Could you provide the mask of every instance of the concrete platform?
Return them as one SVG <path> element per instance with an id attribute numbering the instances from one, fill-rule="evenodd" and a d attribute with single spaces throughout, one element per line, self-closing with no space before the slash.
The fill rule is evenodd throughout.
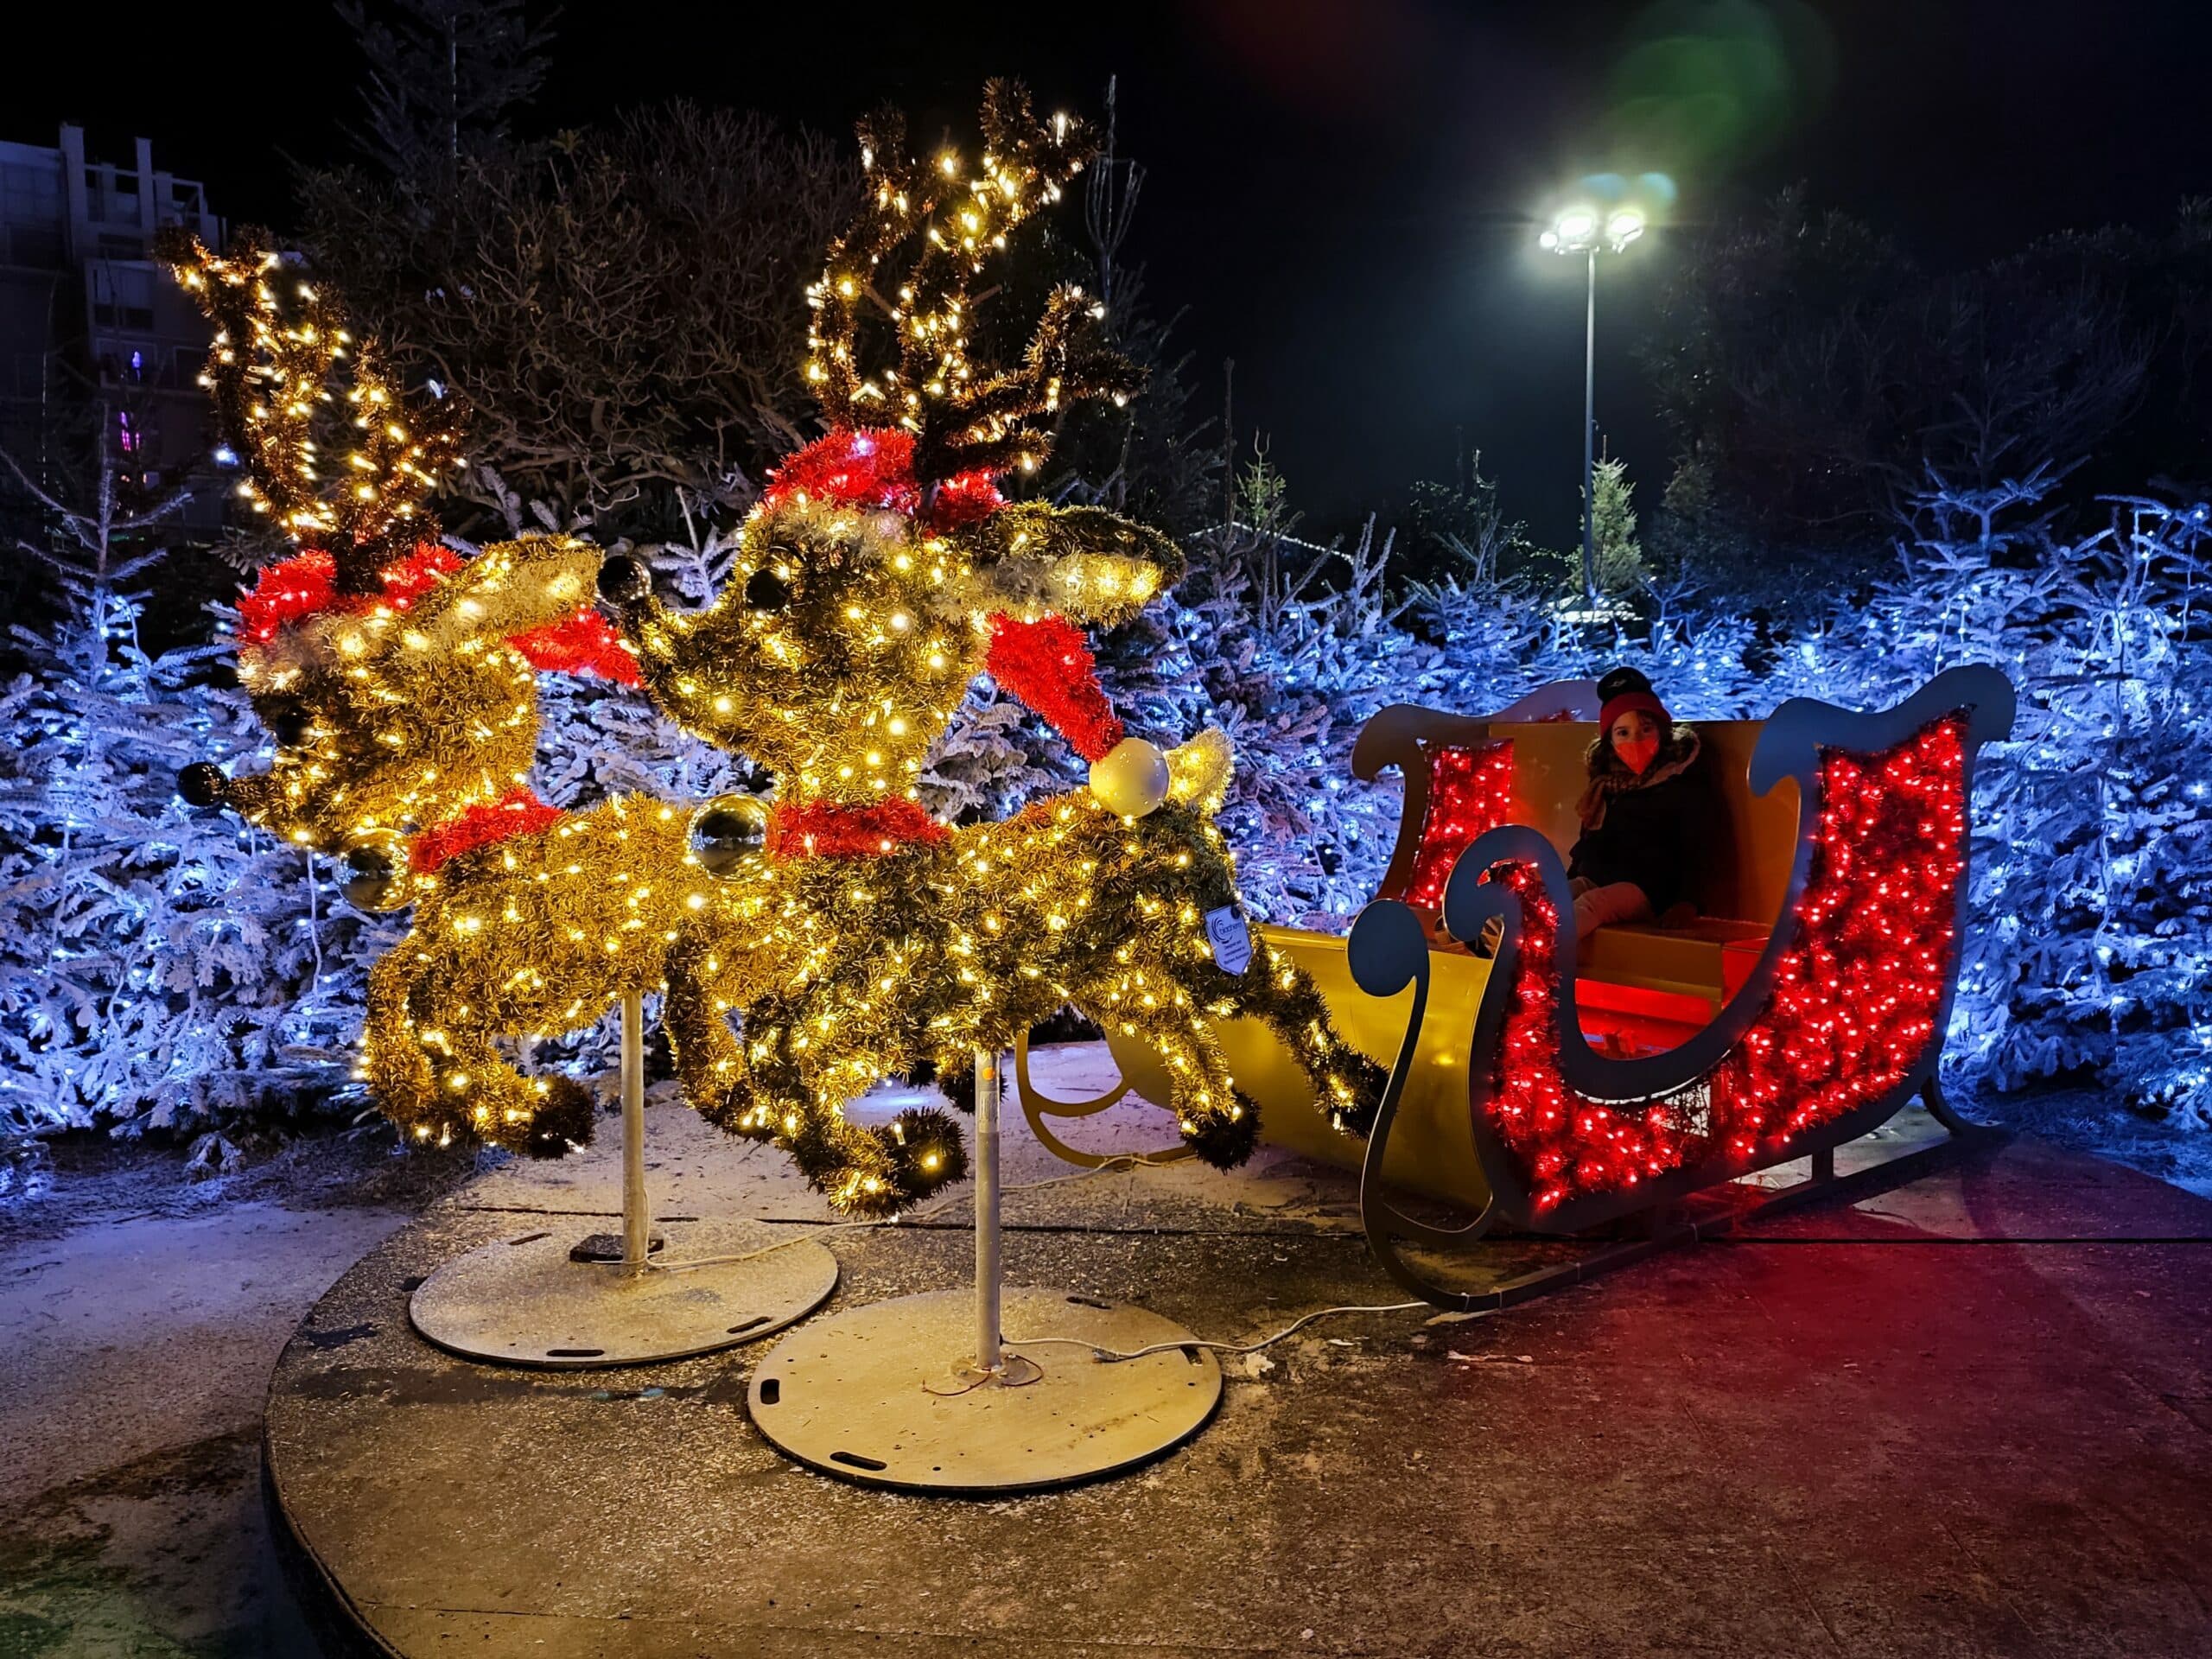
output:
<path id="1" fill-rule="evenodd" d="M 683 1656 L 1280 1654 L 2204 1656 L 2212 1640 L 2212 1204 L 2101 1160 L 2016 1140 L 1963 1154 L 1935 1174 L 1843 1207 L 1806 1209 L 1488 1318 L 1436 1324 L 1417 1313 L 1329 1320 L 1254 1358 L 1227 1361 L 1224 1405 L 1195 1441 L 1129 1477 L 1071 1491 L 995 1503 L 887 1495 L 822 1478 L 784 1463 L 750 1427 L 743 1401 L 757 1346 L 652 1369 L 551 1375 L 470 1366 L 413 1338 L 404 1309 L 410 1283 L 446 1257 L 555 1212 L 613 1212 L 612 1149 L 562 1166 L 511 1167 L 474 1184 L 363 1258 L 301 1326 L 271 1382 L 266 1446 L 273 1501 L 368 1650 L 410 1654 Z M 1401 1300 L 1366 1258 L 1348 1177 L 1265 1153 L 1251 1171 L 1124 1173 L 1008 1197 L 1007 1277 L 1148 1306 L 1205 1335 L 1249 1340 L 1325 1305 Z M 676 1106 L 648 1113 L 663 1214 L 741 1212 L 798 1224 L 820 1212 L 771 1155 L 721 1141 Z M 928 1224 L 837 1235 L 845 1277 L 830 1308 L 965 1283 L 970 1258 L 962 1211 Z M 1007 1128 L 1010 1183 L 1063 1173 L 1014 1121 Z M 1120 1107 L 1097 1129 L 1105 1144 L 1158 1142 L 1159 1114 Z M 1071 1052 L 1053 1086 L 1071 1095 L 1095 1058 Z"/>

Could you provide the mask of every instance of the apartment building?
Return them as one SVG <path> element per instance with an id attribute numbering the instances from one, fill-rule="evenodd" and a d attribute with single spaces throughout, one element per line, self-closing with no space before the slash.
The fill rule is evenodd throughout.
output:
<path id="1" fill-rule="evenodd" d="M 210 333 L 201 315 L 153 259 L 153 238 L 162 226 L 181 223 L 216 246 L 225 232 L 200 183 L 156 168 L 150 140 L 137 138 L 130 164 L 88 158 L 83 129 L 65 123 L 54 146 L 0 142 L 0 441 L 27 461 L 37 453 L 57 403 L 79 398 L 86 382 L 128 390 L 113 410 L 116 444 L 158 483 L 202 454 L 210 442 L 207 400 L 196 384 Z M 194 520 L 214 522 L 220 505 L 213 499 L 195 504 Z"/>

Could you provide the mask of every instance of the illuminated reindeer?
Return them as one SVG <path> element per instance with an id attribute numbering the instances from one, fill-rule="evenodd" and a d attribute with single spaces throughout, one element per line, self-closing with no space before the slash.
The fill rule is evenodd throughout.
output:
<path id="1" fill-rule="evenodd" d="M 196 804 L 222 804 L 297 844 L 321 850 L 383 852 L 392 836 L 419 834 L 526 795 L 538 726 L 535 677 L 538 668 L 588 668 L 635 682 L 635 669 L 593 608 L 596 549 L 571 537 L 545 537 L 496 545 L 466 562 L 442 543 L 427 504 L 441 474 L 460 465 L 456 412 L 447 400 L 408 398 L 393 385 L 367 345 L 356 346 L 334 302 L 285 267 L 280 255 L 250 244 L 234 257 L 218 257 L 187 236 L 164 249 L 179 279 L 218 324 L 207 372 L 225 433 L 242 466 L 238 493 L 303 551 L 264 569 L 240 604 L 238 672 L 258 716 L 278 746 L 269 772 L 229 779 L 210 762 L 188 768 L 180 785 Z"/>
<path id="2" fill-rule="evenodd" d="M 981 174 L 970 177 L 949 154 L 924 167 L 906 157 L 895 121 L 861 128 L 868 200 L 810 296 L 817 313 L 808 371 L 832 430 L 783 465 L 743 530 L 734 582 L 703 612 L 671 611 L 652 599 L 643 566 L 615 562 L 602 576 L 656 703 L 689 730 L 772 770 L 779 791 L 759 824 L 760 852 L 731 861 L 729 881 L 758 918 L 736 946 L 724 929 L 684 934 L 669 952 L 665 1020 L 689 1099 L 715 1122 L 782 1144 L 839 1209 L 868 1215 L 895 1211 L 956 1173 L 941 1141 L 917 1158 L 901 1134 L 848 1124 L 841 1108 L 880 1078 L 930 1061 L 957 1077 L 975 1049 L 1003 1050 L 1065 1004 L 1148 1041 L 1166 1061 L 1182 1137 L 1201 1157 L 1226 1167 L 1249 1154 L 1257 1110 L 1236 1088 L 1209 1022 L 1253 1014 L 1274 1029 L 1348 1128 L 1363 1130 L 1382 1082 L 1380 1069 L 1339 1039 L 1305 974 L 1253 938 L 1237 907 L 1232 859 L 1213 820 L 1229 776 L 1226 740 L 1211 731 L 1166 756 L 1124 734 L 1097 686 L 1077 623 L 1109 626 L 1133 616 L 1181 571 L 1168 539 L 1099 510 L 1004 502 L 995 480 L 1037 466 L 1051 442 L 1044 423 L 1080 398 L 1126 398 L 1137 377 L 1096 335 L 1101 309 L 1072 286 L 1052 293 L 1020 367 L 995 372 L 970 356 L 971 283 L 1008 232 L 1081 167 L 1090 140 L 1065 117 L 1039 124 L 1020 92 L 995 84 L 986 94 Z M 1008 823 L 950 829 L 918 804 L 924 761 L 981 671 L 1047 717 L 1093 765 L 1091 789 L 1039 802 Z M 871 377 L 860 367 L 870 307 L 898 343 L 897 366 Z M 883 261 L 908 243 L 919 250 L 895 289 Z"/>
<path id="3" fill-rule="evenodd" d="M 218 326 L 205 375 L 242 472 L 238 493 L 303 550 L 264 569 L 238 607 L 238 671 L 276 750 L 267 772 L 234 778 L 205 760 L 185 768 L 178 786 L 195 805 L 222 804 L 296 843 L 344 860 L 348 897 L 365 910 L 395 909 L 435 887 L 448 861 L 564 820 L 529 789 L 539 726 L 536 678 L 539 669 L 588 670 L 634 683 L 635 664 L 593 606 L 599 550 L 571 537 L 539 537 L 491 546 L 466 562 L 442 543 L 427 502 L 442 473 L 459 464 L 457 421 L 449 403 L 406 397 L 348 330 L 336 304 L 272 251 L 251 243 L 228 258 L 182 237 L 163 249 L 173 270 Z M 588 1135 L 589 1099 L 564 1081 L 532 1094 L 550 1109 L 493 1123 L 487 1137 L 550 1151 Z M 425 1139 L 448 1130 L 400 1112 Z"/>
<path id="4" fill-rule="evenodd" d="M 772 880 L 709 881 L 691 846 L 695 806 L 627 796 L 575 814 L 540 803 L 528 785 L 538 734 L 537 670 L 587 670 L 634 684 L 635 662 L 593 605 L 600 550 L 571 537 L 540 537 L 496 545 L 464 562 L 440 543 L 428 502 L 440 473 L 459 463 L 454 411 L 442 399 L 416 408 L 350 334 L 336 302 L 260 247 L 221 258 L 187 238 L 165 251 L 219 327 L 206 376 L 243 471 L 240 493 L 305 550 L 266 569 L 239 606 L 238 671 L 277 747 L 266 772 L 232 779 L 211 761 L 186 768 L 179 788 L 198 805 L 222 804 L 307 848 L 337 853 L 348 867 L 347 897 L 365 910 L 415 909 L 412 929 L 371 970 L 361 1069 L 382 1109 L 413 1139 L 442 1145 L 467 1138 L 554 1155 L 591 1137 L 592 1099 L 572 1078 L 525 1078 L 499 1052 L 501 1039 L 550 1035 L 590 1025 L 626 994 L 658 990 L 672 946 L 713 961 L 726 983 L 748 962 L 765 988 L 772 965 L 750 949 L 779 892 Z M 920 1111 L 886 1132 L 926 1179 L 960 1173 L 958 1130 L 943 1113 Z"/>

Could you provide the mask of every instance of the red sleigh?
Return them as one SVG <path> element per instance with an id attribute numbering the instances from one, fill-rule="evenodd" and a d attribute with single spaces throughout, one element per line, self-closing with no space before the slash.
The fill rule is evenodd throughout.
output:
<path id="1" fill-rule="evenodd" d="M 1955 1135 L 1965 1128 L 1943 1103 L 1936 1077 L 1967 924 L 1970 796 L 1976 750 L 2010 734 L 2014 693 L 1994 668 L 1947 671 L 1895 709 L 1867 714 L 1793 699 L 1764 722 L 1699 722 L 1730 844 L 1713 849 L 1693 922 L 1601 930 L 1577 955 L 1563 856 L 1595 704 L 1587 682 L 1554 685 L 1488 719 L 1400 706 L 1376 715 L 1354 747 L 1353 771 L 1367 779 L 1395 765 L 1407 779 L 1399 842 L 1382 888 L 1346 938 L 1270 927 L 1262 933 L 1314 975 L 1347 1037 L 1393 1066 L 1389 1087 L 1365 1148 L 1332 1125 L 1274 1039 L 1241 1021 L 1223 1030 L 1239 1084 L 1260 1102 L 1267 1139 L 1362 1170 L 1362 1217 L 1380 1262 L 1398 1282 L 1440 1306 L 1468 1307 L 1511 1300 L 1700 1231 L 1677 1208 L 1689 1196 L 1808 1156 L 1814 1191 L 1834 1179 L 1836 1149 L 1879 1128 L 1919 1096 L 1937 1123 Z M 1447 1251 L 1497 1230 L 1575 1235 L 1649 1213 L 1640 1237 L 1478 1293 L 1447 1287 L 1411 1255 Z M 1123 1087 L 1088 1103 L 1052 1102 L 1021 1078 L 1032 1126 L 1065 1154 L 1046 1119 L 1100 1110 L 1128 1087 L 1151 1095 L 1157 1059 L 1109 1033 Z M 1385 1185 L 1421 1192 L 1477 1211 L 1465 1225 L 1444 1226 L 1406 1214 Z M 1491 960 L 1465 949 L 1493 917 L 1504 931 Z"/>

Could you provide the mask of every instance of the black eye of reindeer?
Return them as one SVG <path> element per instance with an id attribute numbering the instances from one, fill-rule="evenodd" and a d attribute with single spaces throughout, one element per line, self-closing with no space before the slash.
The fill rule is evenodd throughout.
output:
<path id="1" fill-rule="evenodd" d="M 286 747 L 297 747 L 306 736 L 311 722 L 306 709 L 296 702 L 284 700 L 273 702 L 266 707 L 263 715 L 264 724 L 280 745 Z"/>
<path id="2" fill-rule="evenodd" d="M 780 612 L 789 607 L 791 596 L 790 586 L 772 569 L 765 567 L 754 572 L 747 583 L 745 595 L 748 607 L 758 613 Z"/>
<path id="3" fill-rule="evenodd" d="M 618 608 L 637 603 L 652 592 L 652 573 L 644 561 L 630 556 L 619 556 L 605 559 L 597 575 L 597 588 L 601 596 Z"/>

